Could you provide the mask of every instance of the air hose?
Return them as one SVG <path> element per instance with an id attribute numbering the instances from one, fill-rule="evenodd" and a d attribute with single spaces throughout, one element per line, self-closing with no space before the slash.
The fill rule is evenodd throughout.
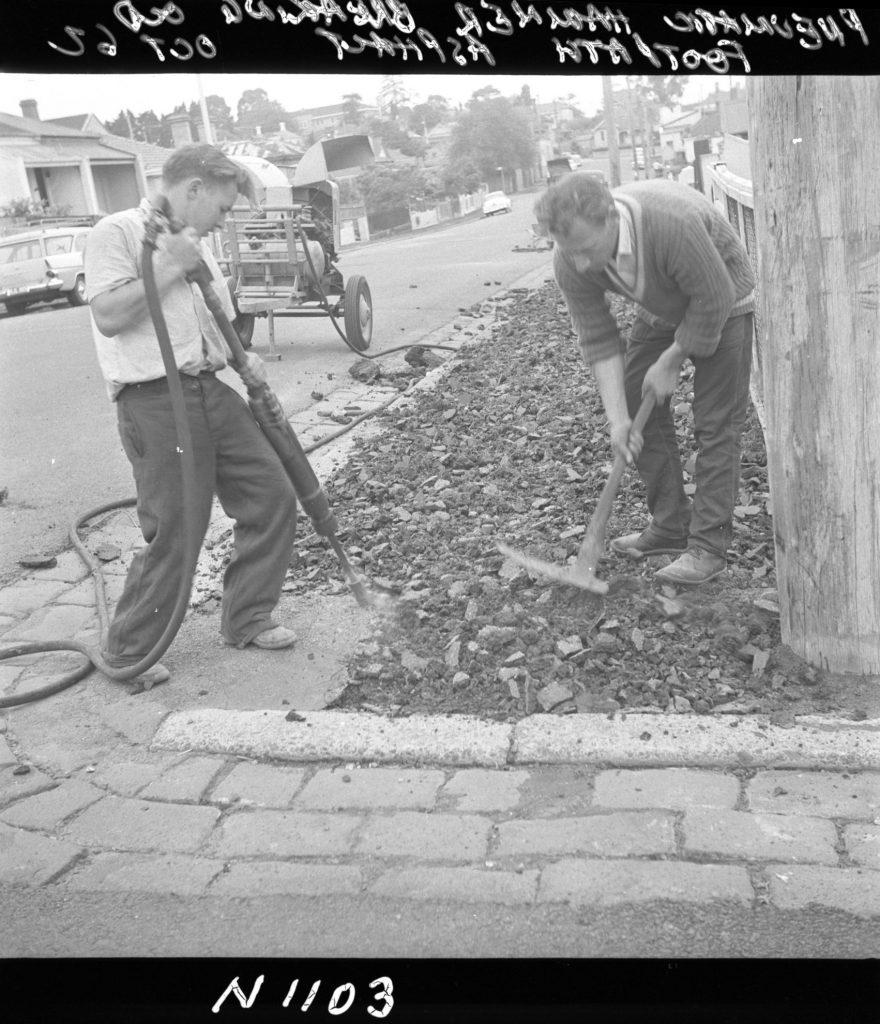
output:
<path id="1" fill-rule="evenodd" d="M 99 564 L 83 546 L 78 535 L 79 527 L 89 519 L 112 510 L 136 504 L 136 499 L 129 498 L 91 510 L 78 518 L 70 530 L 70 536 L 81 557 L 91 569 L 96 589 L 101 641 L 97 649 L 75 640 L 25 643 L 0 651 L 0 661 L 37 653 L 68 650 L 83 654 L 88 661 L 47 686 L 10 697 L 0 698 L 0 709 L 22 705 L 53 695 L 75 684 L 96 668 L 114 681 L 128 681 L 140 675 L 159 661 L 174 639 L 186 614 L 200 548 L 191 529 L 185 529 L 183 571 L 175 604 L 165 629 L 151 650 L 137 663 L 121 668 L 109 665 L 101 653 L 109 625 L 105 590 Z M 180 459 L 184 523 L 193 523 L 195 516 L 195 462 L 183 391 L 156 285 L 152 260 L 159 228 L 156 218 L 148 223 L 142 251 L 143 277 L 147 305 L 156 331 L 168 383 Z"/>
<path id="2" fill-rule="evenodd" d="M 200 549 L 191 530 L 185 530 L 183 571 L 175 605 L 165 629 L 150 652 L 135 664 L 121 669 L 108 664 L 101 653 L 109 628 L 106 592 L 100 564 L 86 548 L 79 537 L 79 531 L 91 518 L 137 504 L 137 498 L 127 498 L 100 506 L 83 513 L 70 526 L 69 535 L 73 545 L 91 572 L 95 589 L 100 628 L 100 642 L 97 649 L 75 640 L 24 643 L 0 651 L 0 661 L 38 653 L 72 651 L 85 655 L 86 661 L 51 684 L 10 697 L 0 698 L 0 709 L 18 706 L 44 699 L 71 687 L 96 668 L 112 680 L 124 682 L 135 678 L 157 663 L 172 643 L 185 617 Z M 156 331 L 168 383 L 180 459 L 184 523 L 191 523 L 195 516 L 195 462 L 183 391 L 156 285 L 152 260 L 159 228 L 158 219 L 148 222 L 142 253 L 144 287 L 149 312 Z M 374 359 L 396 352 L 411 349 L 414 345 L 403 345 L 368 354 L 356 348 L 339 326 L 312 260 L 301 220 L 297 216 L 296 225 L 316 289 L 335 329 L 348 348 L 361 358 Z M 358 417 L 352 422 L 303 451 L 304 456 L 345 433 L 397 400 L 396 396 L 380 407 Z M 156 214 L 168 218 L 165 198 L 160 196 Z M 453 345 L 425 344 L 422 348 L 458 351 Z"/>

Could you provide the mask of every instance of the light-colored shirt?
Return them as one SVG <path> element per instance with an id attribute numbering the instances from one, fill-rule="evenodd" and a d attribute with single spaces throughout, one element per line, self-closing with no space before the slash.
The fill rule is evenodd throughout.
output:
<path id="1" fill-rule="evenodd" d="M 217 371 L 225 367 L 230 354 L 222 333 L 209 310 L 198 285 L 189 283 L 182 276 L 161 294 L 160 300 L 178 370 L 191 376 L 205 370 Z M 146 199 L 140 206 L 103 217 L 90 232 L 85 251 L 85 275 L 91 299 L 142 277 L 143 242 L 146 222 L 152 208 Z M 100 333 L 92 316 L 92 329 L 99 363 L 111 400 L 115 401 L 125 385 L 166 377 L 166 373 L 155 328 L 148 312 L 142 319 L 109 338 Z M 214 278 L 214 288 L 230 321 L 236 315 L 221 272 L 207 245 L 201 240 L 202 254 Z M 157 273 L 172 258 L 163 251 L 161 234 L 153 256 L 153 266 Z"/>
<path id="2" fill-rule="evenodd" d="M 633 244 L 633 236 L 634 232 L 632 218 L 629 208 L 619 200 L 615 200 L 615 206 L 619 215 L 619 229 L 617 249 L 615 258 L 609 266 L 607 270 L 612 279 L 616 278 L 625 291 L 632 293 L 636 280 L 636 268 Z"/>

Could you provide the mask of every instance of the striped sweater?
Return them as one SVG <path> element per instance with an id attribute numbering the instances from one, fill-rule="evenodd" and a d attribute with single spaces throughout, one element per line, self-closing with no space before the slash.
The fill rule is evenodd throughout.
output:
<path id="1" fill-rule="evenodd" d="M 680 183 L 660 179 L 629 184 L 612 191 L 615 202 L 624 204 L 631 215 L 633 227 L 634 284 L 630 290 L 619 278 L 605 270 L 578 272 L 557 245 L 554 255 L 554 272 L 570 314 L 585 360 L 590 364 L 622 353 L 625 346 L 604 294 L 610 290 L 637 302 L 642 319 L 674 328 L 675 338 L 689 357 L 709 357 L 717 347 L 724 324 L 730 315 L 752 312 L 755 279 L 745 248 L 729 223 L 704 195 Z"/>

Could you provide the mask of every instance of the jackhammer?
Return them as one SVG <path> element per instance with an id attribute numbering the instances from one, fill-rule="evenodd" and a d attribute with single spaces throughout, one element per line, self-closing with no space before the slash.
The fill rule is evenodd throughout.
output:
<path id="1" fill-rule="evenodd" d="M 256 420 L 278 456 L 296 492 L 299 503 L 310 518 L 317 533 L 327 539 L 336 555 L 352 593 L 361 607 L 372 607 L 373 603 L 367 589 L 365 580 L 354 571 L 337 537 L 338 527 L 334 513 L 311 465 L 276 396 L 267 384 L 248 386 L 248 403 Z M 247 357 L 236 330 L 228 318 L 212 284 L 213 279 L 208 265 L 204 263 L 188 277 L 200 288 L 208 308 L 217 322 L 232 353 L 232 366 L 243 366 Z"/>

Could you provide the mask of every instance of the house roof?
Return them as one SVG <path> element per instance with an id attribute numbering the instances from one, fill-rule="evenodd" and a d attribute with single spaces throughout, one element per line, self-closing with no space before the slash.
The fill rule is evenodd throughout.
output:
<path id="1" fill-rule="evenodd" d="M 81 135 L 76 139 L 63 139 L 48 141 L 31 141 L 15 147 L 14 153 L 23 160 L 26 166 L 65 165 L 78 164 L 85 157 L 95 162 L 127 164 L 132 162 L 133 158 L 131 154 L 103 144 L 97 139 L 91 139 Z"/>
<path id="2" fill-rule="evenodd" d="M 103 145 L 117 149 L 141 158 L 145 174 L 151 176 L 160 173 L 165 162 L 174 150 L 139 141 L 113 135 L 105 135 L 100 138 Z"/>
<path id="3" fill-rule="evenodd" d="M 681 112 L 676 114 L 660 125 L 661 131 L 674 131 L 680 128 L 688 127 L 696 123 L 700 117 L 700 108 Z"/>
<path id="4" fill-rule="evenodd" d="M 22 117 L 16 115 L 0 112 L 0 136 L 36 136 L 42 138 L 61 138 L 82 139 L 85 133 L 85 138 L 98 138 L 95 133 L 87 133 L 52 122 Z"/>
<path id="5" fill-rule="evenodd" d="M 718 110 L 705 111 L 700 118 L 693 124 L 692 129 L 693 134 L 698 135 L 707 135 L 718 134 L 721 130 L 721 116 Z"/>
<path id="6" fill-rule="evenodd" d="M 81 114 L 57 118 L 46 119 L 53 124 L 74 129 L 84 131 L 89 120 L 93 116 L 89 113 Z"/>

